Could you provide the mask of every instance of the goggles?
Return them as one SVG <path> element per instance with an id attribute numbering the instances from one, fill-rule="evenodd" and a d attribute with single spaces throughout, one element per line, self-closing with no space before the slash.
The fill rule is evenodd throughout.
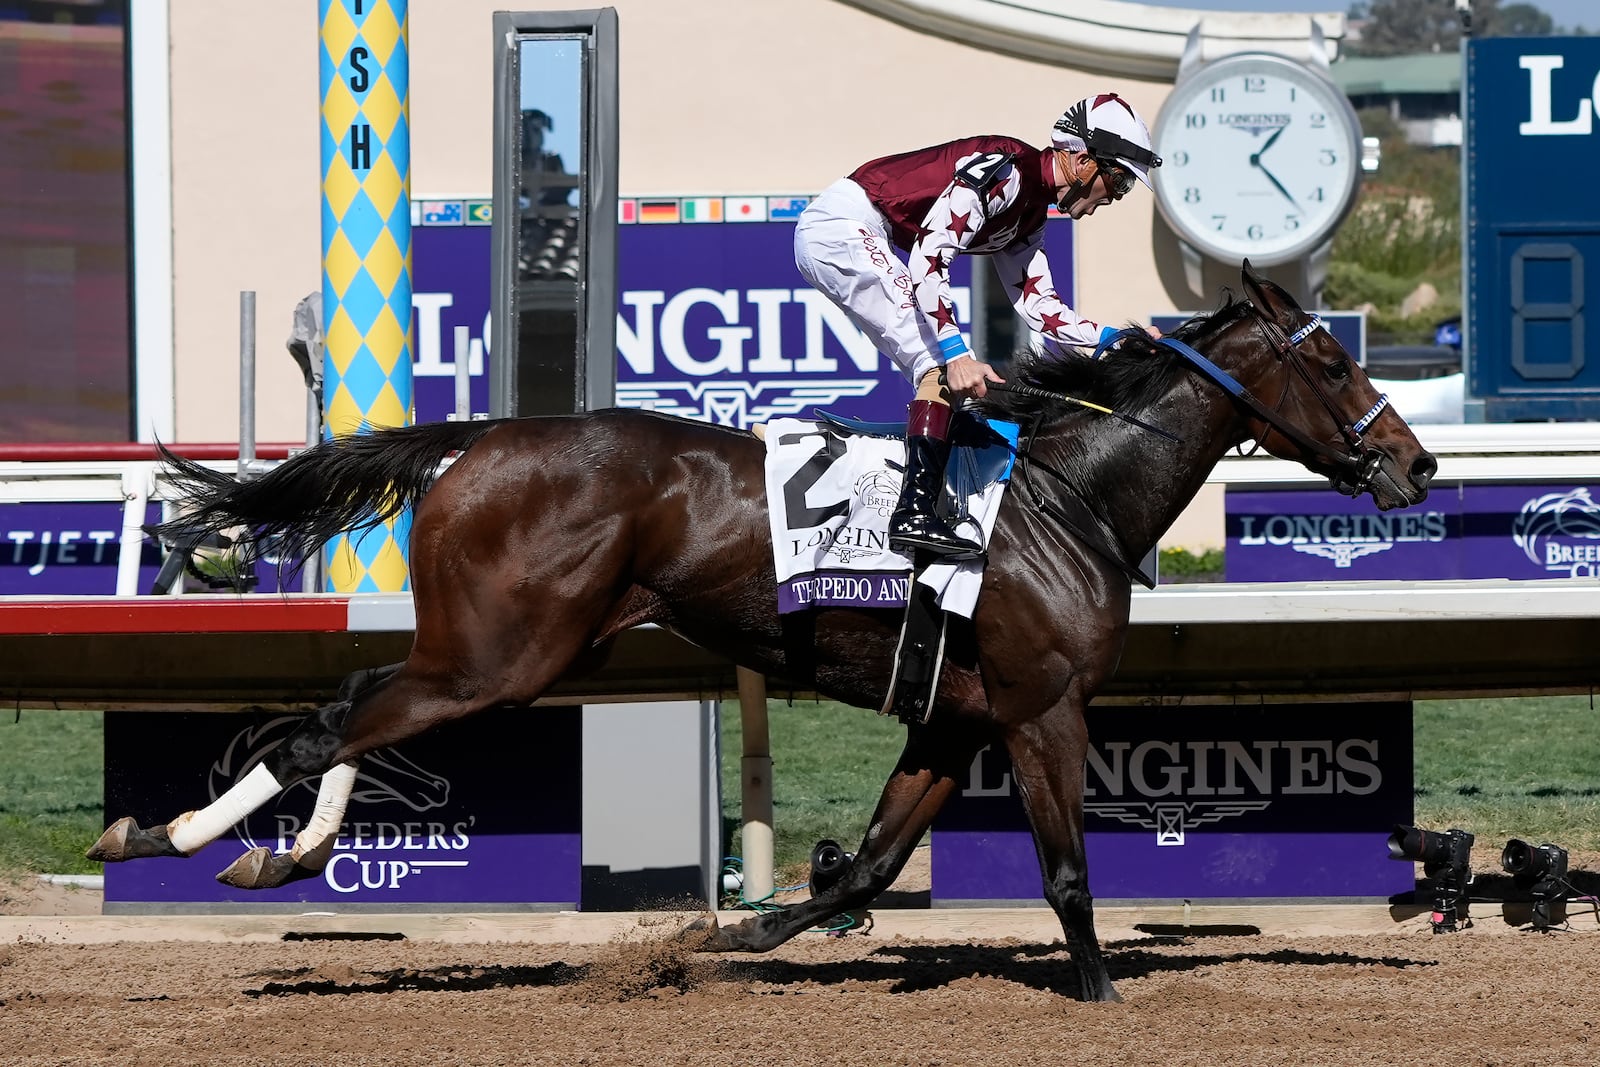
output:
<path id="1" fill-rule="evenodd" d="M 1095 161 L 1099 170 L 1106 178 L 1106 187 L 1113 199 L 1119 200 L 1132 191 L 1136 183 L 1136 177 L 1127 167 L 1095 157 Z"/>

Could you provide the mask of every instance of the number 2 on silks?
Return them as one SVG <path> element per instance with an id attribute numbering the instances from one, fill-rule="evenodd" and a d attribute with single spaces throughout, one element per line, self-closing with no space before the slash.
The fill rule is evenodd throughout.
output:
<path id="1" fill-rule="evenodd" d="M 958 181 L 980 192 L 985 192 L 991 187 L 1003 181 L 1008 174 L 1009 157 L 1006 153 L 988 152 L 978 155 L 957 167 L 955 177 Z"/>
<path id="2" fill-rule="evenodd" d="M 782 489 L 788 525 L 792 529 L 813 528 L 834 517 L 847 515 L 850 501 L 847 496 L 825 506 L 813 507 L 807 503 L 807 495 L 837 461 L 843 458 L 846 452 L 844 439 L 825 431 L 821 435 L 823 446 L 803 463 L 785 482 Z M 780 438 L 779 445 L 790 445 L 817 434 L 807 433 L 787 435 Z"/>

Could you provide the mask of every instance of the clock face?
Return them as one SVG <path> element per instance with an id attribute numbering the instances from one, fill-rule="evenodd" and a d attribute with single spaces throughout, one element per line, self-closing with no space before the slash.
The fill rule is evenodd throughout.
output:
<path id="1" fill-rule="evenodd" d="M 1280 56 L 1250 55 L 1227 58 L 1202 67 L 1176 84 L 1157 120 L 1153 141 L 1164 164 L 1152 172 L 1159 209 L 1178 235 L 1213 258 L 1234 264 L 1246 257 L 1265 266 L 1299 257 L 1329 239 L 1353 202 L 1359 175 L 1360 129 L 1354 110 L 1338 87 L 1314 69 Z"/>

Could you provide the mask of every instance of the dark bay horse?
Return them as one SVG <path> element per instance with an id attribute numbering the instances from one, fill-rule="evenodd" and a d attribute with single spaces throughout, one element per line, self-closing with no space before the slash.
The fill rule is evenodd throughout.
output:
<path id="1" fill-rule="evenodd" d="M 404 663 L 359 673 L 215 804 L 148 830 L 125 818 L 108 830 L 90 856 L 109 861 L 156 855 L 190 855 L 293 782 L 322 775 L 317 808 L 291 853 L 255 849 L 218 877 L 238 886 L 267 887 L 316 874 L 327 860 L 361 755 L 488 707 L 530 704 L 561 677 L 593 667 L 611 639 L 628 627 L 655 622 L 746 667 L 806 685 L 853 706 L 882 707 L 900 616 L 891 611 L 823 610 L 806 617 L 801 637 L 778 616 L 760 442 L 748 433 L 631 409 L 562 417 L 428 424 L 326 442 L 245 483 L 174 457 L 169 467 L 192 509 L 165 534 L 246 527 L 284 552 L 300 554 L 380 513 L 414 506 L 410 560 L 416 612 L 415 645 Z M 708 951 L 766 951 L 835 914 L 864 906 L 890 885 L 983 744 L 999 740 L 1009 753 L 1038 847 L 1046 896 L 1061 920 L 1084 1000 L 1116 999 L 1095 934 L 1083 843 L 1084 708 L 1116 668 L 1129 619 L 1130 579 L 1123 561 L 1140 559 L 1186 507 L 1224 452 L 1253 438 L 1271 453 L 1301 462 L 1352 496 L 1368 491 L 1382 510 L 1420 503 L 1437 464 L 1340 345 L 1278 288 L 1243 265 L 1243 298 L 1185 324 L 1177 335 L 1214 364 L 1208 372 L 1134 330 L 1103 360 L 1036 361 L 1012 380 L 1093 400 L 1170 431 L 1176 439 L 1039 396 L 991 396 L 989 412 L 1023 419 L 1034 428 L 997 521 L 975 617 L 950 640 L 931 722 L 912 728 L 848 873 L 820 897 L 722 928 L 709 918 L 693 926 Z M 1060 523 L 1068 497 L 1101 525 L 1099 552 Z M 460 456 L 434 483 L 437 467 L 452 452 Z"/>

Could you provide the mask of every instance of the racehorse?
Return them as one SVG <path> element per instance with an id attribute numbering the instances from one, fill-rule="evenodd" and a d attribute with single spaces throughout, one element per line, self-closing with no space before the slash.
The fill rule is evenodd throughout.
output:
<path id="1" fill-rule="evenodd" d="M 830 609 L 779 618 L 766 505 L 763 444 L 750 433 L 637 410 L 605 410 L 571 416 L 426 424 L 327 441 L 246 482 L 169 455 L 169 468 L 192 510 L 162 528 L 163 535 L 247 527 L 246 545 L 302 556 L 336 534 L 414 507 L 410 560 L 416 614 L 415 643 L 405 662 L 349 676 L 335 702 L 310 713 L 292 735 L 214 804 L 148 830 L 120 819 L 89 853 L 105 861 L 192 854 L 292 782 L 322 774 L 316 810 L 288 854 L 254 849 L 218 877 L 234 885 L 264 888 L 315 875 L 327 861 L 361 755 L 488 707 L 529 705 L 560 678 L 593 667 L 619 631 L 654 622 L 743 665 L 859 707 L 882 707 L 900 620 L 894 611 Z M 1062 924 L 1084 1000 L 1117 999 L 1095 935 L 1084 848 L 1085 707 L 1116 667 L 1129 621 L 1131 569 L 1181 513 L 1227 450 L 1253 439 L 1272 454 L 1300 462 L 1351 496 L 1369 492 L 1382 510 L 1421 502 L 1437 464 L 1336 339 L 1245 262 L 1242 295 L 1176 330 L 1190 356 L 1132 329 L 1102 359 L 1037 359 L 1012 375 L 1023 390 L 988 398 L 986 410 L 1027 423 L 1012 486 L 997 518 L 974 617 L 949 639 L 935 707 L 927 724 L 914 725 L 846 875 L 818 897 L 723 928 L 710 915 L 689 926 L 705 951 L 766 951 L 831 916 L 865 906 L 891 883 L 984 744 L 1004 743 L 1033 829 L 1048 898 Z M 1129 417 L 1112 418 L 1048 396 L 1065 390 Z"/>

